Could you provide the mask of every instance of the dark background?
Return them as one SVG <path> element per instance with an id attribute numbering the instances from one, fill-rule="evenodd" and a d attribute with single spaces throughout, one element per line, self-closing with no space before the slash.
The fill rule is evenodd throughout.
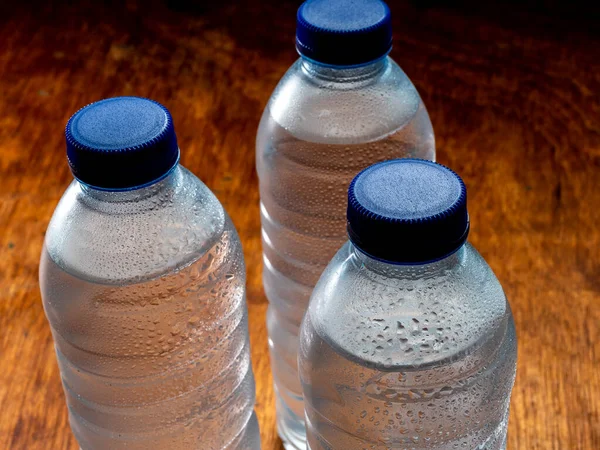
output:
<path id="1" fill-rule="evenodd" d="M 392 56 L 415 83 L 430 113 L 436 133 L 438 160 L 462 174 L 468 187 L 472 230 L 470 239 L 491 265 L 505 288 L 515 316 L 519 341 L 519 360 L 509 428 L 509 449 L 600 449 L 600 55 L 600 7 L 579 2 L 516 1 L 494 2 L 391 1 L 395 38 Z M 262 289 L 257 181 L 254 166 L 254 138 L 261 112 L 279 78 L 297 57 L 294 48 L 295 11 L 300 2 L 225 0 L 212 2 L 157 1 L 7 2 L 0 3 L 0 449 L 78 449 L 70 431 L 50 334 L 43 312 L 37 282 L 37 265 L 47 223 L 60 196 L 72 178 L 65 161 L 63 129 L 68 117 L 81 107 L 100 98 L 119 95 L 138 95 L 154 98 L 171 109 L 182 152 L 182 163 L 199 176 L 226 206 L 242 237 L 248 269 L 248 294 L 253 363 L 257 381 L 257 405 L 264 450 L 280 449 L 274 425 L 274 406 L 264 321 L 266 302 Z"/>

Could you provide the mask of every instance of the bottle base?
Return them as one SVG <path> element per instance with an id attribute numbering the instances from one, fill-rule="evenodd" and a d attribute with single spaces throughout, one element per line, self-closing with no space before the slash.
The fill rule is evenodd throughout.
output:
<path id="1" fill-rule="evenodd" d="M 277 425 L 278 433 L 286 450 L 307 450 L 306 435 L 306 430 L 304 421 L 291 411 L 277 394 L 276 398 L 277 408 Z"/>
<path id="2" fill-rule="evenodd" d="M 507 450 L 507 446 L 506 441 L 503 446 L 499 449 L 497 450 Z M 306 446 L 306 450 L 312 450 L 309 444 L 307 442 Z M 287 447 L 286 448 L 285 446 L 286 450 L 288 450 Z M 485 448 L 483 449 L 485 450 Z"/>

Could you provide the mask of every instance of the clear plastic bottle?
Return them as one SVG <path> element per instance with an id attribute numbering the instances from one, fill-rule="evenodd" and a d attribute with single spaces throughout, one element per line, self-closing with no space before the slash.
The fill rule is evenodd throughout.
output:
<path id="1" fill-rule="evenodd" d="M 469 229 L 465 186 L 455 173 L 430 161 L 404 159 L 375 164 L 358 175 L 349 187 L 348 230 L 350 240 L 339 251 L 326 269 L 315 288 L 301 329 L 299 367 L 304 396 L 308 443 L 311 450 L 416 449 L 451 450 L 464 448 L 494 450 L 505 448 L 509 403 L 516 367 L 516 338 L 512 314 L 501 286 L 488 265 L 472 246 L 465 242 Z"/>
<path id="2" fill-rule="evenodd" d="M 297 48 L 301 56 L 288 71 L 277 86 L 263 114 L 257 137 L 257 169 L 260 181 L 261 213 L 264 262 L 263 283 L 270 304 L 267 319 L 272 368 L 276 387 L 279 433 L 289 449 L 305 449 L 302 396 L 297 371 L 297 342 L 300 324 L 313 288 L 324 268 L 345 240 L 346 191 L 353 176 L 372 163 L 402 157 L 435 159 L 434 135 L 429 117 L 417 90 L 399 66 L 387 56 L 391 46 L 391 25 L 389 8 L 381 0 L 308 0 L 298 10 Z"/>
<path id="3" fill-rule="evenodd" d="M 68 158 L 75 178 L 59 202 L 48 228 L 40 265 L 40 282 L 44 307 L 52 330 L 72 428 L 82 450 L 154 449 L 260 449 L 259 431 L 253 408 L 255 400 L 254 381 L 250 360 L 245 297 L 245 267 L 240 242 L 234 226 L 218 200 L 200 180 L 178 164 L 179 152 L 170 114 L 164 107 L 148 99 L 121 97 L 96 102 L 75 113 L 66 128 Z"/>

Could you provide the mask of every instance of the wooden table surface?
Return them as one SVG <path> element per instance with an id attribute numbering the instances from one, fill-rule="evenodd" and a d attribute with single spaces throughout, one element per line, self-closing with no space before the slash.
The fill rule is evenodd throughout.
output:
<path id="1" fill-rule="evenodd" d="M 88 2 L 72 6 L 44 3 L 31 7 L 24 2 L 2 2 L 0 16 L 0 449 L 78 449 L 69 427 L 49 328 L 44 315 L 38 287 L 38 260 L 45 230 L 55 205 L 71 179 L 65 156 L 63 130 L 68 117 L 77 109 L 100 98 L 121 95 L 148 96 L 165 104 L 172 112 L 182 152 L 182 163 L 204 180 L 226 206 L 242 237 L 247 264 L 252 354 L 257 384 L 257 409 L 264 450 L 281 449 L 274 425 L 274 401 L 265 327 L 266 300 L 262 289 L 257 181 L 254 165 L 254 140 L 258 121 L 273 87 L 296 56 L 293 45 L 296 2 L 218 1 L 191 8 L 183 1 L 171 1 L 168 7 L 154 2 Z M 567 8 L 549 13 L 515 5 L 471 7 L 476 2 L 464 2 L 453 11 L 430 3 L 428 8 L 416 8 L 407 2 L 392 2 L 396 43 L 392 54 L 415 83 L 428 107 L 436 132 L 439 161 L 449 165 L 464 177 L 470 193 L 471 239 L 495 271 L 504 286 L 514 312 L 519 340 L 518 372 L 512 399 L 509 432 L 509 449 L 600 449 L 600 38 L 593 14 L 576 14 Z"/>

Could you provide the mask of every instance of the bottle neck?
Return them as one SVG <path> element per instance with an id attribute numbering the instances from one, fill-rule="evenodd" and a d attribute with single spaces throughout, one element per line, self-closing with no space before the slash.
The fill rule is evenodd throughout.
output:
<path id="1" fill-rule="evenodd" d="M 174 191 L 181 176 L 181 167 L 177 164 L 174 168 L 169 171 L 164 177 L 152 183 L 142 187 L 127 190 L 111 191 L 98 189 L 80 182 L 78 183 L 82 192 L 89 198 L 99 202 L 120 203 L 132 203 L 150 199 L 159 195 L 162 197 Z"/>
<path id="2" fill-rule="evenodd" d="M 352 256 L 359 264 L 367 270 L 387 278 L 418 279 L 436 278 L 456 269 L 460 266 L 464 265 L 466 256 L 465 247 L 465 243 L 455 252 L 442 259 L 436 261 L 423 264 L 394 264 L 375 259 L 359 250 L 354 244 L 350 243 Z"/>
<path id="3" fill-rule="evenodd" d="M 371 79 L 376 77 L 383 72 L 389 63 L 389 57 L 386 56 L 367 64 L 358 67 L 354 66 L 349 67 L 343 66 L 333 66 L 323 65 L 301 56 L 301 66 L 304 73 L 311 77 L 327 81 L 353 82 Z"/>

